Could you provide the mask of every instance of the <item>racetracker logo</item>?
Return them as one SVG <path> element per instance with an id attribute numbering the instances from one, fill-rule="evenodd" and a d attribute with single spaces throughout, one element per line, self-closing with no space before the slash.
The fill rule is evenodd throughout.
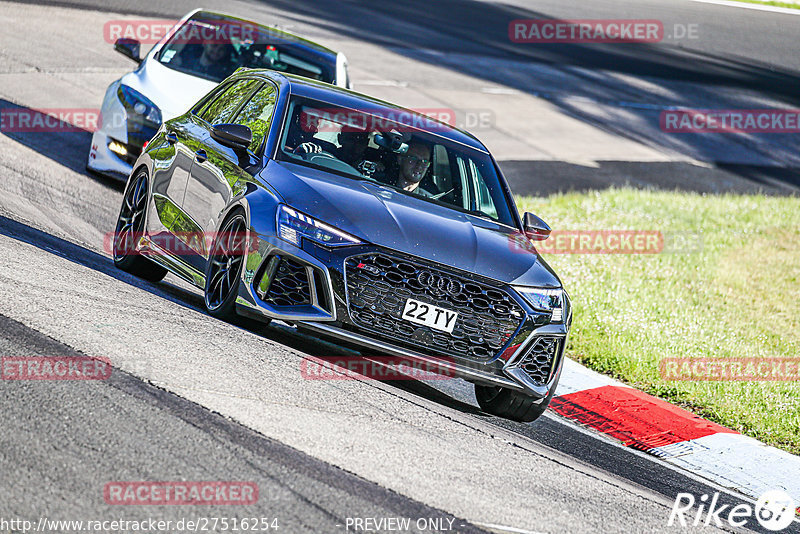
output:
<path id="1" fill-rule="evenodd" d="M 660 231 L 642 230 L 554 230 L 546 240 L 534 243 L 523 234 L 509 234 L 509 247 L 512 252 L 525 253 L 577 254 L 654 254 L 661 253 L 664 249 L 664 237 Z"/>
<path id="2" fill-rule="evenodd" d="M 120 250 L 124 250 L 125 255 L 157 256 L 166 254 L 180 256 L 207 255 L 215 242 L 226 243 L 225 251 L 231 255 L 238 256 L 244 256 L 258 251 L 259 241 L 257 237 L 243 232 L 239 233 L 225 232 L 182 232 L 155 234 L 151 234 L 144 232 L 109 232 L 104 235 L 103 246 L 105 252 L 111 255 L 115 253 L 115 246 Z M 140 248 L 133 249 L 129 244 L 142 244 Z"/>
<path id="3" fill-rule="evenodd" d="M 139 481 L 141 482 L 109 482 L 104 486 L 103 495 L 106 504 L 113 505 L 249 505 L 254 504 L 258 501 L 259 493 L 258 485 L 253 482 L 229 481 L 206 481 L 192 482 L 177 481 L 155 482 Z"/>
<path id="4" fill-rule="evenodd" d="M 800 358 L 676 358 L 664 358 L 660 363 L 661 376 L 664 380 L 677 381 L 794 381 L 800 380 Z"/>
<path id="5" fill-rule="evenodd" d="M 0 131 L 12 133 L 49 132 L 94 132 L 100 120 L 100 110 L 89 108 L 60 108 L 38 109 L 18 108 L 12 107 L 8 108 L 0 108 Z"/>
<path id="6" fill-rule="evenodd" d="M 134 39 L 143 44 L 154 44 L 167 37 L 173 44 L 202 44 L 206 43 L 221 44 L 228 44 L 238 42 L 258 43 L 265 44 L 274 40 L 272 32 L 280 33 L 276 30 L 263 28 L 246 21 L 210 19 L 206 20 L 194 19 L 177 28 L 178 20 L 151 19 L 141 20 L 112 20 L 105 23 L 103 29 L 103 33 L 105 41 L 112 44 L 119 38 Z M 281 34 L 285 40 L 287 34 Z"/>
<path id="7" fill-rule="evenodd" d="M 303 131 L 312 133 L 323 132 L 339 132 L 362 133 L 375 131 L 386 132 L 394 130 L 399 132 L 434 131 L 448 131 L 453 127 L 457 126 L 457 115 L 453 109 L 445 108 L 420 108 L 409 111 L 376 109 L 362 109 L 358 111 L 345 108 L 307 108 L 300 114 L 300 126 Z M 473 123 L 475 119 L 468 114 L 466 118 L 467 122 Z"/>
<path id="8" fill-rule="evenodd" d="M 18 357 L 2 357 L 2 380 L 105 380 L 110 378 L 112 370 L 111 362 L 107 358 L 87 357 L 83 356 L 69 357 L 64 356 L 44 357 L 22 356 Z"/>
<path id="9" fill-rule="evenodd" d="M 668 520 L 668 526 L 672 526 L 676 521 L 682 527 L 703 525 L 708 526 L 713 522 L 718 528 L 724 528 L 726 521 L 729 527 L 744 527 L 752 522 L 753 517 L 765 529 L 776 532 L 788 528 L 795 519 L 795 500 L 783 490 L 772 490 L 764 493 L 757 501 L 754 507 L 747 503 L 742 503 L 732 507 L 727 504 L 719 505 L 719 491 L 709 499 L 709 495 L 705 494 L 698 499 L 690 493 L 678 493 Z M 697 504 L 697 510 L 692 510 Z"/>
<path id="10" fill-rule="evenodd" d="M 652 43 L 663 41 L 664 36 L 664 27 L 662 22 L 658 20 L 619 19 L 601 20 L 583 20 L 518 19 L 510 22 L 508 29 L 510 41 L 517 43 Z"/>
<path id="11" fill-rule="evenodd" d="M 381 356 L 376 357 L 375 361 L 359 357 L 315 358 L 301 360 L 301 376 L 308 380 L 373 380 L 390 381 L 399 380 L 445 380 L 454 377 L 449 367 L 441 367 L 431 363 L 419 362 L 406 358 Z"/>
<path id="12" fill-rule="evenodd" d="M 660 126 L 663 132 L 670 133 L 800 133 L 800 110 L 793 109 L 723 110 L 698 109 L 694 110 L 671 110 L 660 112 Z"/>

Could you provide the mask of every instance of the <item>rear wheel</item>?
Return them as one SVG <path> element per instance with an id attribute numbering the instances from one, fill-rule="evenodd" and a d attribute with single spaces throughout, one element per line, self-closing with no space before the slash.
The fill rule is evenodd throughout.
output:
<path id="1" fill-rule="evenodd" d="M 236 319 L 235 303 L 238 292 L 240 277 L 247 247 L 246 239 L 246 224 L 244 216 L 241 212 L 237 212 L 227 219 L 213 245 L 206 273 L 205 296 L 205 305 L 208 313 L 215 317 L 229 321 Z"/>
<path id="2" fill-rule="evenodd" d="M 136 248 L 137 241 L 143 234 L 145 228 L 146 212 L 148 202 L 148 173 L 143 169 L 129 183 L 124 195 L 115 231 L 113 243 L 113 259 L 116 266 L 122 270 L 152 282 L 160 281 L 167 273 L 166 269 L 152 262 L 138 252 Z"/>

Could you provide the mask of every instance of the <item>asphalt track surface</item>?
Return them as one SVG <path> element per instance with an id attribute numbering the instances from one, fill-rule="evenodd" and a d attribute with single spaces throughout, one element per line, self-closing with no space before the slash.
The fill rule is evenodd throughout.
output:
<path id="1" fill-rule="evenodd" d="M 317 383 L 301 379 L 298 369 L 304 357 L 341 351 L 282 325 L 226 325 L 203 314 L 200 293 L 172 277 L 152 285 L 117 271 L 103 249 L 103 235 L 113 227 L 121 197 L 121 185 L 83 172 L 87 134 L 0 134 L 0 256 L 4 269 L 0 276 L 0 349 L 3 355 L 67 355 L 79 353 L 110 358 L 116 367 L 111 380 L 91 383 L 3 382 L 0 406 L 3 428 L 0 451 L 0 513 L 4 518 L 109 519 L 117 517 L 278 516 L 285 532 L 340 532 L 347 517 L 454 518 L 459 531 L 600 532 L 663 532 L 676 493 L 711 494 L 719 489 L 549 415 L 532 425 L 510 423 L 479 412 L 468 385 L 459 381 Z M 473 9 L 490 18 L 497 5 L 471 2 L 426 4 L 423 10 L 411 3 L 342 3 L 339 9 L 323 2 L 272 2 L 268 7 L 304 15 L 304 20 L 339 31 L 354 19 L 362 22 L 351 31 L 375 47 L 397 47 L 399 37 L 387 26 L 369 27 L 349 10 L 378 10 L 398 23 L 440 28 L 424 18 L 453 23 L 437 35 L 406 31 L 404 42 L 411 56 L 437 45 L 479 55 L 506 54 L 468 37 L 483 32 Z M 115 508 L 102 502 L 102 485 L 113 480 L 253 480 L 259 484 L 261 499 L 251 510 Z M 0 52 L 0 73 L 7 73 L 3 106 L 45 106 L 49 75 L 97 98 L 106 85 L 88 86 L 120 70 L 119 62 L 104 66 L 93 49 L 70 52 L 102 66 L 82 79 L 53 68 L 53 57 L 36 57 L 36 42 L 31 57 L 19 58 Z M 684 81 L 723 84 L 726 90 L 763 93 L 777 101 L 792 102 L 781 85 L 795 73 L 792 59 L 766 43 L 741 49 L 747 69 L 689 72 L 680 60 L 664 76 L 684 76 Z M 95 11 L 175 17 L 196 6 L 180 2 L 142 7 L 111 3 L 81 4 L 87 13 L 58 4 L 58 25 L 79 32 L 81 21 Z M 776 194 L 791 192 L 792 170 L 772 165 L 764 182 Z M 573 60 L 583 68 L 608 68 L 603 57 L 577 53 Z M 742 179 L 742 165 L 734 163 L 736 181 L 715 184 L 748 191 L 754 181 Z M 737 14 L 690 6 L 719 25 Z M 554 16 L 568 17 L 564 3 L 540 3 Z M 604 4 L 633 18 L 634 4 Z M 620 12 L 584 12 L 581 18 L 621 16 Z M 238 3 L 228 10 L 247 16 L 250 4 Z M 742 502 L 740 497 L 723 492 L 722 503 Z M 579 188 L 606 187 L 591 181 Z M 763 85 L 766 70 L 775 83 Z M 638 180 L 650 174 L 630 171 Z M 674 180 L 675 167 L 663 175 Z M 657 176 L 645 185 L 658 187 Z"/>
<path id="2" fill-rule="evenodd" d="M 422 517 L 443 520 L 464 532 L 483 532 L 467 522 L 409 499 L 301 453 L 117 369 L 109 380 L 75 383 L 39 381 L 26 381 L 5 385 L 3 405 L 3 476 L 7 484 L 13 481 L 24 491 L 3 491 L 4 514 L 32 518 L 42 515 L 42 505 L 30 496 L 33 488 L 47 488 L 47 513 L 48 517 L 99 519 L 110 517 L 104 508 L 103 496 L 96 488 L 110 481 L 153 480 L 154 474 L 162 480 L 217 481 L 254 481 L 259 487 L 259 504 L 237 508 L 235 517 L 266 518 L 288 531 L 335 532 L 346 524 L 346 517 Z M 41 355 L 82 356 L 76 351 L 20 324 L 0 315 L 0 349 L 5 356 L 37 356 Z M 190 514 L 178 507 L 142 506 L 125 515 L 126 519 L 140 521 L 152 517 L 177 523 L 181 518 L 231 517 L 229 506 L 193 506 Z"/>

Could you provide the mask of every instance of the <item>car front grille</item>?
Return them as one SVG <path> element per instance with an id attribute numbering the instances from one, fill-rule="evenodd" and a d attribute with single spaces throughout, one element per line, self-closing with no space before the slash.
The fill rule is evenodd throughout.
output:
<path id="1" fill-rule="evenodd" d="M 519 361 L 513 364 L 512 367 L 518 367 L 524 370 L 529 377 L 535 382 L 541 385 L 547 384 L 560 348 L 561 338 L 550 336 L 543 336 L 537 338 L 530 347 L 526 351 Z"/>
<path id="2" fill-rule="evenodd" d="M 301 264 L 288 258 L 280 258 L 277 268 L 263 299 L 267 303 L 276 306 L 293 306 L 311 304 L 311 291 L 307 272 L 305 267 Z"/>
<path id="3" fill-rule="evenodd" d="M 449 355 L 484 360 L 497 355 L 521 325 L 525 312 L 514 299 L 504 290 L 457 275 L 433 265 L 380 253 L 370 253 L 347 258 L 345 273 L 350 318 L 357 327 L 381 338 L 414 348 L 422 346 L 426 349 Z M 451 334 L 410 322 L 401 318 L 408 297 L 459 313 Z"/>

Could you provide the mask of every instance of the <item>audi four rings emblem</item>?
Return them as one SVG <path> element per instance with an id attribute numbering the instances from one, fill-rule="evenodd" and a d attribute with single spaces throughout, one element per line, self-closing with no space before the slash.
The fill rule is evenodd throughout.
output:
<path id="1" fill-rule="evenodd" d="M 461 293 L 463 287 L 461 282 L 432 273 L 428 271 L 423 271 L 418 274 L 417 279 L 418 282 L 423 285 L 441 293 L 447 293 L 454 295 Z"/>

